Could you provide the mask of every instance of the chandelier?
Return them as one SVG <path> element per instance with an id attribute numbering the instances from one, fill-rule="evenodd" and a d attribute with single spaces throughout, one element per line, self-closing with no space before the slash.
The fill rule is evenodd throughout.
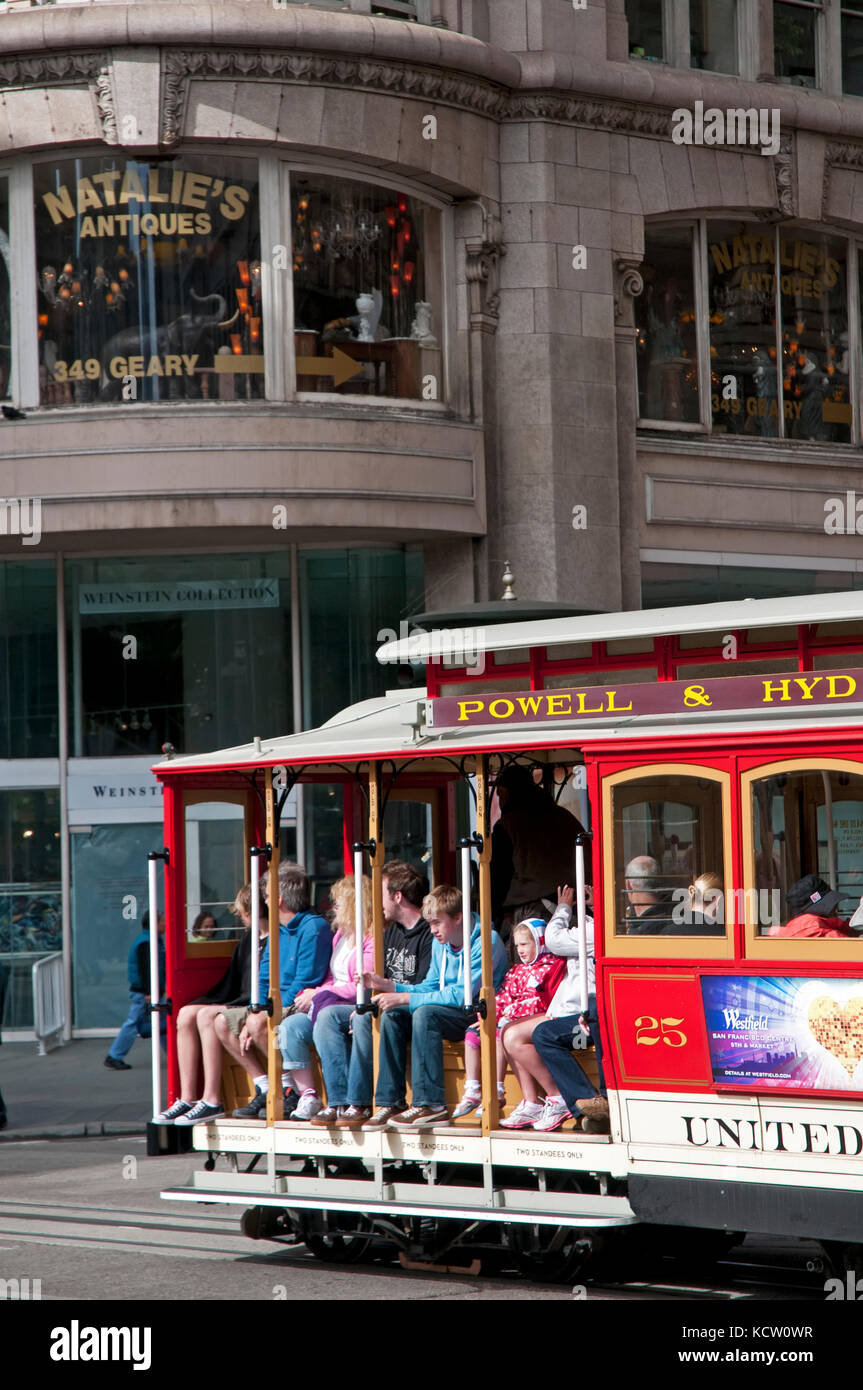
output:
<path id="1" fill-rule="evenodd" d="M 347 195 L 343 197 L 339 206 L 322 213 L 310 212 L 311 195 L 306 187 L 300 190 L 296 223 L 295 252 L 302 263 L 308 251 L 316 255 L 324 254 L 331 261 L 363 260 L 369 255 L 381 237 L 381 227 L 370 209 L 355 205 Z"/>

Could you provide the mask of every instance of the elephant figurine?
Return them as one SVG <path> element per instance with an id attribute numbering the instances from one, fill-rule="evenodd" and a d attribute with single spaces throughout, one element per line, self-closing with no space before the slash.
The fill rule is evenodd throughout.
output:
<path id="1" fill-rule="evenodd" d="M 182 314 L 172 322 L 155 328 L 132 327 L 121 330 L 105 342 L 99 354 L 103 375 L 99 401 L 115 400 L 119 395 L 124 372 L 112 372 L 110 364 L 115 358 L 144 358 L 144 373 L 152 358 L 159 359 L 163 376 L 168 379 L 171 397 L 190 393 L 179 390 L 181 377 L 188 383 L 193 379 L 187 373 L 185 364 L 166 363 L 165 359 L 192 355 L 208 329 L 217 326 L 225 326 L 226 300 L 218 293 L 203 297 L 190 290 L 190 298 L 193 302 L 192 312 Z M 214 312 L 206 312 L 204 306 L 216 303 Z"/>

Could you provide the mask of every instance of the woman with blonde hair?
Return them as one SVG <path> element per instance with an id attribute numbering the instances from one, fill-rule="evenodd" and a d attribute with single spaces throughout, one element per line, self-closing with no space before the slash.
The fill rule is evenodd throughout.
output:
<path id="1" fill-rule="evenodd" d="M 322 1102 L 315 1088 L 309 1049 L 314 1035 L 317 1047 L 317 1024 L 334 1010 L 345 1011 L 349 1017 L 355 1006 L 357 985 L 355 924 L 356 920 L 355 880 L 353 875 L 338 880 L 330 889 L 335 929 L 329 973 L 319 986 L 303 990 L 294 1001 L 294 1012 L 279 1024 L 278 1040 L 283 1062 L 283 1084 L 287 1090 L 291 1085 L 300 1095 L 300 1102 L 290 1118 L 297 1121 L 309 1121 L 323 1111 Z M 372 934 L 371 883 L 366 876 L 361 881 L 363 936 L 363 971 L 374 969 L 374 946 Z M 322 1055 L 322 1064 L 329 1103 L 326 1114 L 332 1107 L 329 1075 Z"/>

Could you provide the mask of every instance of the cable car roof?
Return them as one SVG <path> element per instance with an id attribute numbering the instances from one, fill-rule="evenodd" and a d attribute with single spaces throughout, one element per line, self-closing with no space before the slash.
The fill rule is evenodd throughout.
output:
<path id="1" fill-rule="evenodd" d="M 737 601 L 593 615 L 586 617 L 562 617 L 420 633 L 387 643 L 377 651 L 377 660 L 383 664 L 441 660 L 460 650 L 492 652 L 673 635 L 721 632 L 788 625 L 863 620 L 863 591 L 854 591 L 767 599 L 746 599 Z"/>

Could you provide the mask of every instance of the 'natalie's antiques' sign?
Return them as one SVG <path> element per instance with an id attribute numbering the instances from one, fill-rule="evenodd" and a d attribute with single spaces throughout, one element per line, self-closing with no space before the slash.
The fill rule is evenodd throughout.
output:
<path id="1" fill-rule="evenodd" d="M 136 166 L 130 163 L 124 168 L 79 177 L 73 186 L 65 184 L 41 197 L 54 225 L 83 214 L 78 233 L 79 238 L 129 236 L 210 235 L 213 227 L 212 211 L 216 210 L 227 221 L 237 221 L 244 216 L 251 196 L 248 189 L 210 175 L 181 170 L 147 169 L 146 185 Z M 129 211 L 129 205 L 137 205 L 137 211 Z"/>
<path id="2" fill-rule="evenodd" d="M 590 720 L 597 717 L 661 715 L 822 706 L 834 709 L 851 702 L 863 700 L 863 668 L 838 672 L 708 679 L 704 681 L 649 682 L 612 687 L 598 686 L 519 693 L 511 692 L 478 694 L 473 697 L 443 697 L 429 701 L 428 726 L 437 728 L 464 725 L 541 724 Z"/>

